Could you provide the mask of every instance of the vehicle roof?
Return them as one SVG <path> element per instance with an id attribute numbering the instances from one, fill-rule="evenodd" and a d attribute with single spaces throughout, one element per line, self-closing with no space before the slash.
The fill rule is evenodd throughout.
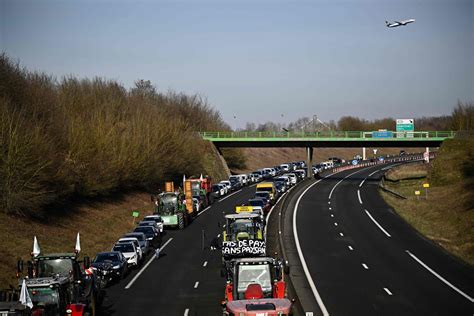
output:
<path id="1" fill-rule="evenodd" d="M 53 253 L 49 254 L 45 254 L 35 257 L 35 259 L 40 260 L 47 260 L 53 258 L 67 258 L 76 259 L 77 257 L 78 256 L 74 253 Z"/>
<path id="2" fill-rule="evenodd" d="M 256 314 L 258 315 L 266 311 L 265 315 L 270 312 L 275 315 L 279 312 L 286 314 L 290 312 L 291 306 L 292 304 L 290 300 L 286 298 L 281 299 L 271 298 L 262 298 L 264 299 L 244 300 L 237 300 L 229 301 L 226 305 L 227 310 L 235 314 L 242 314 L 246 316 L 247 312 L 252 315 Z M 265 308 L 265 304 L 273 305 L 276 308 L 268 309 L 263 309 L 264 306 Z M 258 309 L 261 305 L 262 309 Z M 251 306 L 251 310 L 247 309 Z"/>
<path id="3" fill-rule="evenodd" d="M 231 214 L 225 215 L 225 218 L 232 219 L 249 219 L 258 217 L 260 215 L 254 214 L 248 212 L 246 213 Z"/>
<path id="4" fill-rule="evenodd" d="M 262 182 L 257 184 L 257 188 L 260 187 L 266 187 L 275 185 L 272 183 L 274 182 L 265 181 L 267 182 Z"/>

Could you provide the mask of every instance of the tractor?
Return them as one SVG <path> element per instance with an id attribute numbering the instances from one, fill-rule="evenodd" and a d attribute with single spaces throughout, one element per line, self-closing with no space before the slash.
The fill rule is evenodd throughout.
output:
<path id="1" fill-rule="evenodd" d="M 222 235 L 222 255 L 224 260 L 228 260 L 235 257 L 262 256 L 266 255 L 265 242 L 263 236 L 263 231 L 264 227 L 259 214 L 244 212 L 236 214 L 230 214 L 225 216 L 226 223 L 225 226 L 225 230 Z"/>
<path id="2" fill-rule="evenodd" d="M 226 263 L 222 273 L 226 277 L 225 298 L 222 304 L 224 308 L 224 315 L 289 315 L 292 304 L 290 300 L 286 298 L 286 284 L 284 280 L 284 274 L 289 274 L 289 266 L 281 260 L 269 257 L 253 257 L 251 258 L 244 258 L 232 259 Z"/>
<path id="3" fill-rule="evenodd" d="M 210 176 L 203 177 L 202 175 L 198 178 L 193 177 L 184 181 L 184 188 L 186 199 L 186 205 L 188 212 L 191 211 L 190 205 L 196 205 L 196 211 L 199 212 L 214 202 L 214 198 L 211 193 L 212 193 L 212 180 Z M 194 203 L 190 203 L 193 198 Z"/>
<path id="4" fill-rule="evenodd" d="M 32 309 L 34 315 L 89 315 L 94 316 L 96 311 L 96 304 L 98 303 L 100 290 L 97 286 L 94 274 L 90 268 L 90 259 L 85 256 L 83 261 L 84 271 L 81 267 L 78 257 L 80 250 L 79 234 L 77 234 L 75 253 L 64 253 L 42 254 L 35 235 L 32 256 L 32 260 L 27 262 L 27 275 L 25 278 L 27 290 L 34 305 Z M 20 276 L 23 272 L 23 261 L 19 259 L 17 275 Z"/>
<path id="5" fill-rule="evenodd" d="M 183 195 L 179 193 L 175 192 L 165 192 L 157 195 L 156 200 L 156 206 L 155 213 L 161 216 L 163 223 L 163 227 L 176 227 L 182 229 L 190 223 L 193 217 L 192 213 L 189 213 L 186 208 L 187 204 L 183 203 Z"/>

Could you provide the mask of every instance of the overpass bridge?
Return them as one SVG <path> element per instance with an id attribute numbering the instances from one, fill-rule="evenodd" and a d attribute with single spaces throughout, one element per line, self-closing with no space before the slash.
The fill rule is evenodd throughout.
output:
<path id="1" fill-rule="evenodd" d="M 220 153 L 220 148 L 257 147 L 299 147 L 306 148 L 308 166 L 312 165 L 313 148 L 322 148 L 351 147 L 355 148 L 370 147 L 399 147 L 403 148 L 414 147 L 426 147 L 428 152 L 428 147 L 439 147 L 444 140 L 454 138 L 456 133 L 453 131 L 427 131 L 405 132 L 379 131 L 375 132 L 357 131 L 336 131 L 302 132 L 295 131 L 283 132 L 199 132 L 200 136 L 205 140 L 212 142 Z"/>

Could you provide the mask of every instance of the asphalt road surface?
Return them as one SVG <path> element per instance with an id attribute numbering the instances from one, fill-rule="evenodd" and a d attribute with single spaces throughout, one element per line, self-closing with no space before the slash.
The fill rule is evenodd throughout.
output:
<path id="1" fill-rule="evenodd" d="M 314 183 L 300 198 L 296 208 L 296 229 L 302 255 L 307 267 L 306 273 L 314 283 L 313 295 L 315 302 L 318 295 L 320 311 L 314 311 L 314 314 L 337 315 L 474 315 L 474 272 L 472 268 L 449 255 L 439 247 L 420 235 L 397 215 L 381 197 L 378 191 L 378 185 L 380 178 L 390 165 L 377 165 L 366 168 L 349 170 L 333 174 Z"/>
<path id="2" fill-rule="evenodd" d="M 200 214 L 190 225 L 183 230 L 167 230 L 162 243 L 162 248 L 159 259 L 148 259 L 143 266 L 129 274 L 125 279 L 107 289 L 105 298 L 99 315 L 222 315 L 222 308 L 220 303 L 224 296 L 225 279 L 220 276 L 222 264 L 220 251 L 210 251 L 210 243 L 213 238 L 222 233 L 224 221 L 223 213 L 234 213 L 236 205 L 247 202 L 255 194 L 255 184 L 225 197 Z"/>

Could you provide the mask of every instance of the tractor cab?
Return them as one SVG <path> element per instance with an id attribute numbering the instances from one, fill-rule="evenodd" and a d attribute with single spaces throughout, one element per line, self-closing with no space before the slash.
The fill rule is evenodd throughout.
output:
<path id="1" fill-rule="evenodd" d="M 238 214 L 255 214 L 259 216 L 257 220 L 258 224 L 263 231 L 266 224 L 266 222 L 263 210 L 261 207 L 257 207 L 250 205 L 243 205 L 241 206 L 236 206 L 236 208 L 235 212 Z"/>
<path id="2" fill-rule="evenodd" d="M 284 272 L 289 272 L 282 260 L 269 257 L 254 257 L 252 258 L 243 258 L 233 259 L 225 263 L 225 272 L 226 280 L 225 299 L 226 303 L 234 301 L 250 300 L 257 304 L 262 300 L 273 299 L 284 299 L 286 295 L 286 285 L 284 279 Z"/>
<path id="3" fill-rule="evenodd" d="M 257 214 L 242 212 L 242 213 L 226 215 L 225 217 L 226 223 L 225 230 L 223 234 L 223 240 L 226 241 L 255 240 L 263 240 L 263 228 L 261 224 L 261 217 Z"/>

